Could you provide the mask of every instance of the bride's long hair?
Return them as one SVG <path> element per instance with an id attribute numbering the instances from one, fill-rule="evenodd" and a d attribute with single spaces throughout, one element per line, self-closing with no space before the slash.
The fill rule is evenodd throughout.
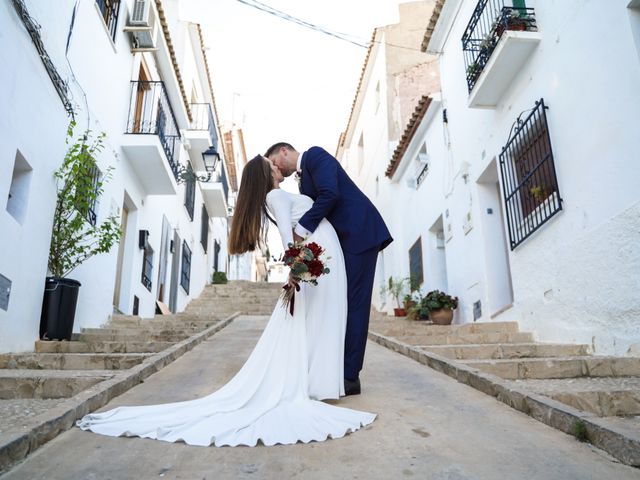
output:
<path id="1" fill-rule="evenodd" d="M 239 254 L 254 250 L 261 244 L 266 242 L 265 238 L 268 215 L 266 207 L 266 197 L 268 192 L 273 189 L 273 182 L 271 168 L 267 160 L 259 154 L 247 163 L 243 171 L 228 241 L 228 250 L 230 254 Z"/>

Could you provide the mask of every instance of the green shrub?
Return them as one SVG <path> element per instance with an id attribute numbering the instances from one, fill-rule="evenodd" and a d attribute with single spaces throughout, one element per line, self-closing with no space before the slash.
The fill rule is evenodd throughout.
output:
<path id="1" fill-rule="evenodd" d="M 215 284 L 226 284 L 228 281 L 227 277 L 225 272 L 221 272 L 217 271 L 213 273 L 212 278 L 212 283 Z"/>

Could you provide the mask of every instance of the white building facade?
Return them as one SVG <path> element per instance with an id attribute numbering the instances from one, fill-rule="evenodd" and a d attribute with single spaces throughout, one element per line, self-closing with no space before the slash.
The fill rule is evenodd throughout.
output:
<path id="1" fill-rule="evenodd" d="M 75 112 L 77 136 L 87 130 L 106 133 L 106 147 L 97 160 L 100 172 L 113 168 L 112 177 L 95 207 L 98 224 L 111 214 L 119 217 L 123 235 L 109 253 L 91 258 L 68 276 L 81 282 L 74 329 L 103 325 L 114 311 L 152 317 L 161 302 L 177 313 L 210 282 L 214 269 L 228 271 L 226 247 L 229 186 L 223 148 L 218 146 L 219 132 L 210 75 L 199 25 L 181 21 L 179 0 L 75 1 L 43 2 L 20 0 L 0 4 L 0 29 L 5 33 L 0 40 L 0 103 L 5 107 L 0 115 L 0 197 L 7 202 L 0 211 L 0 281 L 6 300 L 0 303 L 0 352 L 33 350 L 38 331 L 56 194 L 53 174 L 66 154 L 65 135 L 71 109 Z M 219 152 L 220 161 L 206 166 L 202 153 L 213 147 Z M 202 180 L 185 179 L 185 169 L 194 171 Z M 44 48 L 48 70 L 39 56 L 36 44 Z M 52 79 L 60 78 L 60 95 Z M 42 28 L 28 30 L 37 22 Z"/>
<path id="2" fill-rule="evenodd" d="M 424 92 L 425 98 L 416 107 L 414 124 L 408 122 L 404 138 L 385 161 L 372 164 L 378 175 L 388 174 L 379 188 L 390 201 L 376 201 L 397 240 L 384 252 L 385 275 L 408 276 L 418 265 L 424 278 L 423 291 L 439 288 L 461 298 L 454 322 L 516 320 L 523 330 L 534 330 L 541 341 L 589 343 L 597 354 L 637 354 L 640 347 L 640 197 L 640 135 L 636 134 L 640 107 L 640 9 L 636 1 L 590 2 L 576 0 L 564 2 L 441 0 L 428 24 L 423 46 L 426 51 L 439 56 L 441 93 Z"/>

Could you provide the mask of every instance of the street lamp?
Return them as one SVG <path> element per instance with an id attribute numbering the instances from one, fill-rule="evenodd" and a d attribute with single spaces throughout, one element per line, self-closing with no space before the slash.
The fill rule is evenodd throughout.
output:
<path id="1" fill-rule="evenodd" d="M 220 160 L 220 156 L 214 146 L 210 146 L 206 151 L 202 152 L 202 155 L 206 171 L 210 174 L 214 172 L 217 164 Z"/>

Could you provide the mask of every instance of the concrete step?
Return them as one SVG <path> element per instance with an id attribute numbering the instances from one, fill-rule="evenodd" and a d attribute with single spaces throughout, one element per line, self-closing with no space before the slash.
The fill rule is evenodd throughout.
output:
<path id="1" fill-rule="evenodd" d="M 457 345 L 453 346 L 445 345 L 434 345 L 421 347 L 421 349 L 446 357 L 459 360 L 476 359 L 511 359 L 520 358 L 582 356 L 590 355 L 590 347 L 586 345 L 556 344 L 528 343 L 515 343 L 513 344 L 473 345 Z"/>
<path id="2" fill-rule="evenodd" d="M 533 342 L 533 337 L 532 333 L 491 333 L 469 334 L 459 333 L 448 335 L 410 335 L 397 337 L 398 340 L 404 343 L 421 347 L 435 345 L 458 345 L 481 344 L 529 343 Z"/>
<path id="3" fill-rule="evenodd" d="M 176 315 L 164 316 L 158 315 L 150 319 L 143 319 L 136 316 L 114 315 L 112 316 L 106 326 L 108 328 L 112 325 L 119 327 L 122 326 L 130 327 L 153 328 L 206 328 L 221 320 L 219 316 L 209 313 L 206 315 L 193 315 L 182 313 Z"/>
<path id="4" fill-rule="evenodd" d="M 68 370 L 111 370 L 128 369 L 140 363 L 151 354 L 137 353 L 130 353 L 126 354 L 116 353 L 106 354 L 84 353 L 28 353 L 24 354 L 6 354 L 0 355 L 0 369 L 25 369 L 36 370 L 45 369 Z"/>
<path id="5" fill-rule="evenodd" d="M 129 341 L 125 342 L 119 341 L 86 342 L 74 341 L 35 341 L 35 351 L 38 353 L 133 353 L 155 353 L 160 352 L 172 346 L 175 342 L 163 342 Z"/>
<path id="6" fill-rule="evenodd" d="M 519 389 L 526 389 L 549 397 L 578 409 L 590 412 L 600 416 L 640 416 L 640 376 L 634 376 L 630 377 L 587 377 L 567 379 L 533 380 L 518 380 L 509 382 L 509 385 Z"/>
<path id="7" fill-rule="evenodd" d="M 110 371 L 93 370 L 89 371 L 59 370 L 0 370 L 0 399 L 33 398 L 68 398 L 100 382 L 113 377 L 115 373 Z"/>
<path id="8" fill-rule="evenodd" d="M 588 357 L 538 358 L 522 359 L 490 360 L 464 360 L 460 362 L 506 379 L 543 379 L 589 377 L 607 377 L 640 376 L 640 357 L 616 357 L 594 356 Z"/>
<path id="9" fill-rule="evenodd" d="M 161 326 L 155 328 L 130 326 L 126 325 L 121 326 L 117 325 L 109 325 L 104 328 L 81 328 L 81 334 L 92 335 L 126 335 L 131 336 L 168 335 L 183 335 L 190 336 L 205 329 L 201 327 L 185 328 L 177 326 L 176 328 Z"/>
<path id="10" fill-rule="evenodd" d="M 191 335 L 181 334 L 157 334 L 153 333 L 136 335 L 130 334 L 111 334 L 95 333 L 87 334 L 82 333 L 78 334 L 72 334 L 72 341 L 77 341 L 90 343 L 109 342 L 126 342 L 130 341 L 143 342 L 170 342 L 175 343 L 183 340 L 189 337 Z"/>
<path id="11" fill-rule="evenodd" d="M 396 337 L 412 335 L 446 335 L 469 334 L 498 333 L 519 333 L 519 327 L 517 322 L 491 322 L 471 323 L 455 325 L 435 325 L 429 322 L 421 321 L 410 321 L 404 320 L 397 322 L 383 322 L 372 322 L 372 326 L 375 331 L 383 335 Z"/>

